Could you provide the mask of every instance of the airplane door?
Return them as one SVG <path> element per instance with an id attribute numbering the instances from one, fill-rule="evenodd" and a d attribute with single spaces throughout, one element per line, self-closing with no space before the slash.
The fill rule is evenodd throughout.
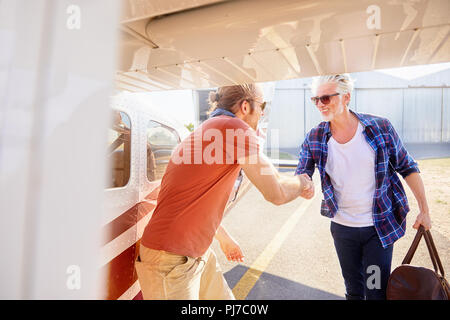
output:
<path id="1" fill-rule="evenodd" d="M 136 232 L 139 208 L 139 166 L 140 162 L 139 151 L 139 120 L 137 112 L 133 109 L 125 105 L 118 105 L 113 103 L 113 112 L 112 123 L 108 130 L 107 161 L 109 165 L 105 195 L 104 212 L 102 233 L 103 237 L 101 252 L 101 266 L 104 275 L 105 291 L 104 296 L 108 299 L 117 299 L 127 291 L 134 279 L 134 268 Z"/>

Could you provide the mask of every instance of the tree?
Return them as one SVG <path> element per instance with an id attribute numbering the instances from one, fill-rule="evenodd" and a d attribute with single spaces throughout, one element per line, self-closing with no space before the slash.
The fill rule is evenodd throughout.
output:
<path id="1" fill-rule="evenodd" d="M 185 126 L 191 133 L 194 129 L 194 124 L 192 123 L 188 123 L 190 124 L 185 124 Z"/>

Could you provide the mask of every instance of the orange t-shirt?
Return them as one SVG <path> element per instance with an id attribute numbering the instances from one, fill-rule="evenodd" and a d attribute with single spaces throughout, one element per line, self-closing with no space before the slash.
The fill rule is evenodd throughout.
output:
<path id="1" fill-rule="evenodd" d="M 211 244 L 222 219 L 225 207 L 240 169 L 237 159 L 243 155 L 250 156 L 258 153 L 258 144 L 256 132 L 240 119 L 222 115 L 206 121 L 188 137 L 175 149 L 162 180 L 156 208 L 151 219 L 145 229 L 141 242 L 146 247 L 192 257 L 198 257 L 204 254 Z"/>

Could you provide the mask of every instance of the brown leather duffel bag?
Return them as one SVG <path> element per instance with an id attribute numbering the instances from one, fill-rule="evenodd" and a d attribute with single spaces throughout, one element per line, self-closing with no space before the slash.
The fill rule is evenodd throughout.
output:
<path id="1" fill-rule="evenodd" d="M 420 226 L 413 242 L 401 265 L 392 272 L 388 281 L 386 296 L 388 300 L 449 300 L 450 294 L 450 288 L 448 283 L 444 277 L 444 271 L 431 235 L 430 231 L 425 231 L 424 226 Z M 434 267 L 434 271 L 421 267 L 411 266 L 410 263 L 420 241 L 423 235 Z"/>

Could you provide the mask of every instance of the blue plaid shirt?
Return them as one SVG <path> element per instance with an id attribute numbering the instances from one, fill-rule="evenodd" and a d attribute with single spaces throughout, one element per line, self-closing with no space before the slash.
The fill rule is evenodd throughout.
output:
<path id="1" fill-rule="evenodd" d="M 405 234 L 406 224 L 406 216 L 409 211 L 408 201 L 402 184 L 396 172 L 404 178 L 414 172 L 420 172 L 416 163 L 406 150 L 402 142 L 389 120 L 373 115 L 358 113 L 351 111 L 359 120 L 364 128 L 363 133 L 367 142 L 375 152 L 375 170 L 376 186 L 373 201 L 372 214 L 374 226 L 384 248 L 395 242 Z M 316 164 L 320 175 L 322 191 L 324 196 L 321 206 L 321 214 L 330 218 L 334 217 L 338 209 L 333 187 L 329 175 L 325 172 L 328 150 L 328 141 L 331 136 L 330 122 L 322 122 L 307 134 L 301 148 L 298 164 L 295 175 L 306 173 L 312 178 Z"/>

